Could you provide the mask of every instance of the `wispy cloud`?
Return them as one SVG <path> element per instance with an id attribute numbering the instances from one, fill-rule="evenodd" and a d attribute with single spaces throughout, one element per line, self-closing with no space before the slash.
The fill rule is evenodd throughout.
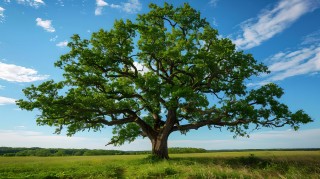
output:
<path id="1" fill-rule="evenodd" d="M 46 75 L 39 75 L 37 71 L 36 70 L 12 64 L 8 64 L 0 62 L 0 79 L 13 82 L 32 82 L 46 79 L 50 76 Z"/>
<path id="2" fill-rule="evenodd" d="M 41 7 L 39 6 L 45 5 L 44 1 L 42 0 L 16 0 L 18 4 L 21 4 L 29 6 L 36 8 Z"/>
<path id="3" fill-rule="evenodd" d="M 135 13 L 139 12 L 142 8 L 142 6 L 140 2 L 138 1 L 140 0 L 128 0 L 128 2 L 124 3 L 122 3 L 122 7 L 121 9 L 126 12 L 129 13 Z"/>
<path id="4" fill-rule="evenodd" d="M 103 0 L 96 0 L 96 4 L 95 15 L 101 15 L 102 13 L 102 11 L 105 6 L 108 7 L 116 9 L 120 9 L 125 12 L 128 13 L 133 14 L 139 12 L 142 8 L 142 6 L 139 0 L 128 0 L 127 2 L 123 3 L 120 4 L 122 5 L 116 4 L 110 4 L 106 2 Z"/>
<path id="5" fill-rule="evenodd" d="M 320 71 L 320 45 L 316 46 L 313 46 L 313 45 L 308 47 L 296 50 L 297 51 L 291 51 L 281 52 L 271 57 L 271 64 L 269 65 L 269 69 L 271 72 L 270 76 L 265 80 L 267 81 L 271 81 L 271 82 L 283 80 L 289 77 L 300 75 L 311 74 L 315 73 Z"/>
<path id="6" fill-rule="evenodd" d="M 64 6 L 64 2 L 61 0 L 57 0 L 56 4 L 61 6 L 62 8 Z"/>
<path id="7" fill-rule="evenodd" d="M 1 7 L 0 8 L 0 22 L 3 22 L 5 17 L 4 14 L 5 9 Z"/>
<path id="8" fill-rule="evenodd" d="M 0 90 L 4 89 L 5 87 L 6 86 L 0 85 Z"/>
<path id="9" fill-rule="evenodd" d="M 62 48 L 67 46 L 68 45 L 68 41 L 65 40 L 65 41 L 60 42 L 55 45 Z"/>
<path id="10" fill-rule="evenodd" d="M 25 129 L 26 127 L 27 126 L 19 125 L 21 126 L 16 126 L 13 128 L 18 129 Z"/>
<path id="11" fill-rule="evenodd" d="M 0 96 L 0 105 L 4 105 L 15 104 L 16 99 L 5 97 Z"/>
<path id="12" fill-rule="evenodd" d="M 40 26 L 41 27 L 48 32 L 55 32 L 55 28 L 52 26 L 51 21 L 52 20 L 43 20 L 40 18 L 36 18 L 37 26 Z"/>
<path id="13" fill-rule="evenodd" d="M 320 7 L 320 1 L 316 0 L 281 0 L 278 4 L 271 9 L 265 9 L 259 14 L 257 18 L 253 18 L 246 21 L 241 24 L 242 32 L 237 38 L 233 40 L 237 47 L 241 49 L 249 49 L 259 45 L 263 42 L 282 32 L 303 15 L 316 9 Z"/>
<path id="14" fill-rule="evenodd" d="M 57 40 L 58 36 L 57 34 L 56 36 L 49 39 L 50 42 L 55 42 Z"/>
<path id="15" fill-rule="evenodd" d="M 219 0 L 210 0 L 209 3 L 210 6 L 216 7 Z"/>
<path id="16" fill-rule="evenodd" d="M 260 82 L 247 84 L 250 86 L 261 86 L 271 82 L 275 82 L 283 80 L 290 77 L 301 75 L 311 75 L 316 74 L 320 72 L 320 31 L 318 31 L 306 36 L 300 46 L 294 50 L 288 50 L 279 52 L 275 54 L 264 60 L 268 67 L 271 73 L 267 75 L 263 75 Z"/>
<path id="17" fill-rule="evenodd" d="M 302 45 L 305 45 L 317 43 L 320 44 L 320 30 L 317 31 L 312 33 L 304 37 L 303 40 Z"/>

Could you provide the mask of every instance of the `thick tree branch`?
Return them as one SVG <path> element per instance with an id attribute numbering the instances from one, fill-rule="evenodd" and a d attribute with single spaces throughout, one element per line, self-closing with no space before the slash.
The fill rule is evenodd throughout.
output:
<path id="1" fill-rule="evenodd" d="M 176 131 L 185 131 L 193 129 L 197 130 L 197 129 L 202 127 L 205 126 L 215 125 L 216 126 L 236 126 L 240 124 L 246 124 L 250 122 L 250 120 L 246 120 L 241 118 L 231 122 L 226 121 L 222 121 L 220 120 L 224 117 L 220 117 L 213 119 L 209 120 L 205 120 L 194 123 L 177 126 L 175 126 L 173 127 L 171 132 Z"/>

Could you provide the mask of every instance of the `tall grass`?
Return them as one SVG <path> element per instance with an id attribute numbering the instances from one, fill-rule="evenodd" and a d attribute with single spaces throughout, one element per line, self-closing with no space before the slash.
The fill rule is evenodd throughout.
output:
<path id="1" fill-rule="evenodd" d="M 310 151 L 306 152 L 300 151 L 293 151 L 289 152 L 279 151 L 271 152 L 273 151 L 258 151 L 253 152 L 224 152 L 193 154 L 172 154 L 170 160 L 166 161 L 162 161 L 154 160 L 146 155 L 97 156 L 65 157 L 0 157 L 0 178 L 319 178 L 320 174 L 320 151 Z"/>

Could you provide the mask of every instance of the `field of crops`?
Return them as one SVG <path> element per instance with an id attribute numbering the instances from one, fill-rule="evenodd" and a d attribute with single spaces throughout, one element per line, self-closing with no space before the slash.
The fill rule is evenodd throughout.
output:
<path id="1" fill-rule="evenodd" d="M 158 161 L 146 155 L 125 155 L 103 156 L 80 156 L 76 157 L 72 156 L 56 157 L 0 157 L 0 178 L 320 178 L 320 151 L 248 151 L 246 152 L 219 152 L 192 154 L 174 154 L 170 155 L 171 159 L 167 161 Z"/>

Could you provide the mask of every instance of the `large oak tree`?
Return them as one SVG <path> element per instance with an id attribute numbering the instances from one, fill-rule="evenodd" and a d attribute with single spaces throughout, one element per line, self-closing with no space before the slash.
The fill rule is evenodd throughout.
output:
<path id="1" fill-rule="evenodd" d="M 170 134 L 177 131 L 183 133 L 206 126 L 211 127 L 225 127 L 236 135 L 245 136 L 248 128 L 273 127 L 280 127 L 288 125 L 296 129 L 301 125 L 312 121 L 310 117 L 301 110 L 294 113 L 290 111 L 286 105 L 279 102 L 278 98 L 282 96 L 283 90 L 274 84 L 268 84 L 257 89 L 248 89 L 246 85 L 250 77 L 269 72 L 267 67 L 257 62 L 251 55 L 237 50 L 231 40 L 219 37 L 217 30 L 213 29 L 205 19 L 200 17 L 200 13 L 193 9 L 187 4 L 177 8 L 165 3 L 162 8 L 154 4 L 150 4 L 150 12 L 138 16 L 135 22 L 121 20 L 115 21 L 113 28 L 109 30 L 101 30 L 92 34 L 91 40 L 81 39 L 78 35 L 74 35 L 68 45 L 70 52 L 62 56 L 54 65 L 64 70 L 64 80 L 59 82 L 51 80 L 44 82 L 38 86 L 33 85 L 23 90 L 27 99 L 22 99 L 16 102 L 22 109 L 31 110 L 38 109 L 41 113 L 36 120 L 39 125 L 56 126 L 56 133 L 60 133 L 65 126 L 69 135 L 88 129 L 99 130 L 105 126 L 114 126 L 112 139 L 109 144 L 120 145 L 127 141 L 130 142 L 141 136 L 149 138 L 152 144 L 152 153 L 161 158 L 168 158 L 168 150 L 167 141 Z"/>

